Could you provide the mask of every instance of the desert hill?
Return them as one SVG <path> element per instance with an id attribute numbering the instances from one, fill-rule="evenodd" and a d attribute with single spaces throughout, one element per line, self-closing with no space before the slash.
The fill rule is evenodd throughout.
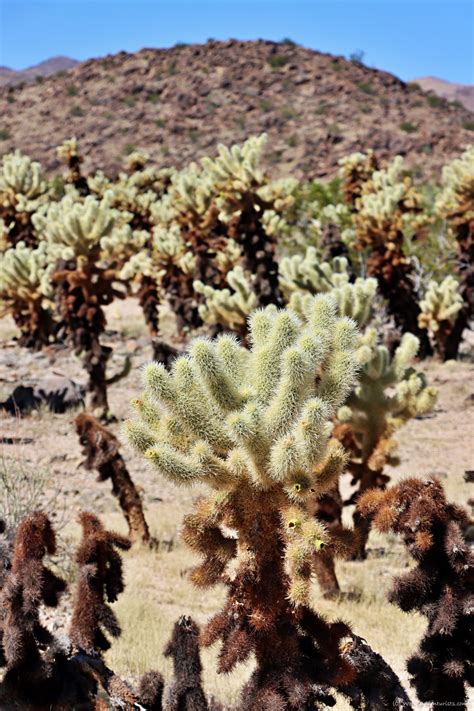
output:
<path id="1" fill-rule="evenodd" d="M 414 80 L 426 91 L 431 91 L 451 101 L 458 101 L 471 111 L 474 111 L 474 85 L 469 85 L 454 83 L 435 77 L 424 77 Z"/>
<path id="2" fill-rule="evenodd" d="M 33 84 L 0 87 L 0 154 L 18 147 L 43 163 L 48 172 L 58 168 L 54 147 L 64 139 L 76 135 L 86 158 L 85 170 L 101 168 L 114 172 L 123 165 L 124 156 L 136 148 L 147 150 L 158 165 L 180 165 L 213 151 L 218 143 L 242 142 L 248 135 L 266 131 L 270 138 L 267 157 L 272 173 L 321 178 L 335 174 L 338 158 L 352 151 L 373 148 L 382 156 L 405 155 L 417 175 L 430 175 L 474 140 L 474 115 L 461 105 L 424 92 L 417 84 L 406 84 L 389 73 L 373 69 L 353 61 L 303 48 L 288 42 L 212 40 L 203 45 L 182 45 L 169 49 L 145 49 L 133 54 L 123 52 L 103 58 L 87 60 L 68 71 L 62 71 Z"/>
<path id="3" fill-rule="evenodd" d="M 70 69 L 80 63 L 76 60 L 61 56 L 55 56 L 23 70 L 14 70 L 8 67 L 0 66 L 0 86 L 5 85 L 15 85 L 24 82 L 29 82 L 38 81 L 38 78 L 42 78 Z"/>

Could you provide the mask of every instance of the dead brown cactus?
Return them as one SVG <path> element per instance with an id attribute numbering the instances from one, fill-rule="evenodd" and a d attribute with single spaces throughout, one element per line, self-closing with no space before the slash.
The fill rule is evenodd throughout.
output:
<path id="1" fill-rule="evenodd" d="M 406 612 L 417 610 L 427 618 L 428 625 L 417 652 L 407 661 L 407 668 L 419 700 L 433 704 L 432 709 L 467 708 L 467 687 L 473 685 L 474 643 L 473 601 L 474 579 L 474 557 L 461 531 L 470 522 L 467 513 L 460 507 L 447 502 L 441 483 L 437 479 L 422 480 L 409 477 L 386 491 L 372 490 L 365 493 L 357 503 L 360 514 L 373 519 L 373 525 L 381 532 L 392 531 L 400 535 L 416 564 L 406 573 L 395 578 L 387 599 Z"/>
<path id="2" fill-rule="evenodd" d="M 80 413 L 75 419 L 76 430 L 85 456 L 84 465 L 89 470 L 97 470 L 99 474 L 98 481 L 112 480 L 112 493 L 117 498 L 129 528 L 129 537 L 131 542 L 146 544 L 150 542 L 150 532 L 144 515 L 142 500 L 124 462 L 119 450 L 120 446 L 118 439 L 105 427 L 100 424 L 94 417 L 86 413 Z"/>
<path id="3" fill-rule="evenodd" d="M 76 560 L 80 569 L 70 630 L 71 643 L 90 655 L 99 654 L 110 647 L 110 643 L 102 631 L 102 627 L 113 637 L 120 635 L 120 627 L 114 613 L 107 603 L 114 602 L 124 588 L 121 557 L 115 549 L 126 550 L 130 548 L 130 541 L 117 533 L 106 531 L 99 519 L 93 514 L 83 511 L 79 517 L 83 532 L 82 540 L 76 554 Z"/>

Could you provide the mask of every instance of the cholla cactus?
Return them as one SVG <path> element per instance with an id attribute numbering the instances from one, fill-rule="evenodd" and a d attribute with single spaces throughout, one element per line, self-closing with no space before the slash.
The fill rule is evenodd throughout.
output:
<path id="1" fill-rule="evenodd" d="M 457 354 L 463 333 L 474 313 L 474 160 L 474 146 L 469 146 L 460 158 L 447 165 L 443 170 L 443 188 L 436 202 L 435 206 L 439 214 L 446 219 L 458 243 L 458 273 L 461 286 L 461 293 L 465 306 L 458 313 L 457 318 L 446 344 L 446 358 L 455 358 Z"/>
<path id="2" fill-rule="evenodd" d="M 426 224 L 428 219 L 422 212 L 421 200 L 408 177 L 401 177 L 402 158 L 398 155 L 387 168 L 375 171 L 367 182 L 363 184 L 360 196 L 357 200 L 353 218 L 356 234 L 355 246 L 358 250 L 367 252 L 367 274 L 377 279 L 381 295 L 387 300 L 389 311 L 393 315 L 396 325 L 404 332 L 409 332 L 419 336 L 422 355 L 430 353 L 431 349 L 427 333 L 418 327 L 419 303 L 412 275 L 413 268 L 409 258 L 405 256 L 403 247 L 406 234 L 415 237 Z"/>
<path id="3" fill-rule="evenodd" d="M 131 444 L 165 477 L 183 486 L 205 481 L 214 491 L 184 520 L 184 540 L 203 556 L 203 563 L 193 571 L 192 578 L 197 587 L 209 587 L 222 579 L 229 587 L 227 602 L 202 633 L 205 646 L 221 639 L 219 671 L 228 671 L 255 651 L 258 666 L 244 693 L 249 709 L 268 708 L 270 699 L 288 709 L 298 687 L 298 700 L 304 705 L 317 700 L 316 683 L 338 685 L 349 679 L 352 672 L 339 657 L 338 642 L 349 631 L 345 624 L 328 625 L 308 607 L 312 556 L 331 541 L 324 526 L 306 513 L 307 498 L 327 490 L 338 477 L 346 461 L 340 444 L 329 441 L 332 417 L 353 386 L 358 367 L 354 350 L 358 337 L 354 322 L 336 317 L 336 304 L 330 297 L 317 296 L 306 324 L 292 312 L 271 307 L 254 312 L 250 320 L 250 351 L 241 346 L 228 334 L 215 340 L 195 339 L 187 356 L 176 359 L 171 375 L 159 364 L 150 364 L 144 371 L 145 394 L 135 404 L 137 416 L 126 427 Z M 237 559 L 236 574 L 230 578 L 226 570 L 233 559 Z M 324 657 L 333 659 L 334 665 L 320 666 Z M 227 534 L 228 528 L 237 532 L 237 540 Z M 289 563 L 290 577 L 284 570 Z"/>
<path id="4" fill-rule="evenodd" d="M 114 298 L 124 298 L 126 290 L 120 291 L 115 287 L 118 271 L 136 243 L 143 244 L 143 233 L 133 233 L 118 210 L 111 208 L 111 196 L 107 193 L 100 202 L 90 195 L 80 202 L 69 194 L 56 204 L 50 204 L 47 210 L 37 212 L 34 218 L 35 226 L 59 258 L 51 280 L 56 286 L 56 299 L 66 338 L 83 360 L 85 368 L 89 375 L 88 389 L 91 397 L 91 407 L 105 418 L 108 412 L 106 381 L 106 365 L 112 349 L 101 344 L 100 339 L 106 324 L 103 306 L 111 303 Z"/>
<path id="5" fill-rule="evenodd" d="M 368 150 L 367 153 L 356 152 L 344 157 L 339 160 L 339 176 L 342 181 L 342 192 L 345 202 L 352 210 L 356 209 L 357 200 L 361 197 L 364 185 L 371 177 L 374 172 L 379 169 L 379 164 L 377 158 L 372 150 Z"/>
<path id="6" fill-rule="evenodd" d="M 258 305 L 258 301 L 254 291 L 251 276 L 245 273 L 241 266 L 237 266 L 227 273 L 227 282 L 231 289 L 225 288 L 220 290 L 204 284 L 198 280 L 194 282 L 194 288 L 198 294 L 202 294 L 205 300 L 199 307 L 199 313 L 203 321 L 212 325 L 221 324 L 229 329 L 237 332 L 245 341 L 247 319 L 251 313 Z"/>
<path id="7" fill-rule="evenodd" d="M 86 197 L 90 192 L 87 179 L 81 174 L 81 165 L 83 159 L 79 151 L 78 143 L 76 136 L 64 141 L 56 150 L 58 158 L 64 162 L 68 166 L 69 172 L 66 177 L 66 182 L 74 186 L 75 190 L 81 195 Z"/>
<path id="8" fill-rule="evenodd" d="M 352 484 L 357 484 L 356 498 L 368 488 L 375 487 L 383 488 L 389 478 L 383 471 L 386 464 L 397 464 L 396 445 L 393 434 L 410 419 L 428 412 L 432 409 L 436 400 L 436 389 L 428 385 L 424 376 L 413 369 L 412 364 L 419 348 L 419 340 L 411 334 L 404 335 L 392 358 L 386 347 L 377 344 L 377 332 L 369 328 L 360 341 L 358 356 L 362 366 L 359 382 L 337 414 L 339 424 L 335 434 L 350 452 L 349 470 L 353 476 Z M 356 512 L 354 518 L 356 531 L 359 537 L 359 547 L 355 557 L 365 558 L 365 546 L 369 531 L 368 524 Z"/>
<path id="9" fill-rule="evenodd" d="M 52 305 L 53 291 L 51 283 L 51 276 L 53 268 L 47 244 L 43 242 L 34 249 L 27 247 L 23 241 L 6 250 L 1 258 L 0 265 L 0 314 L 10 312 L 21 334 L 18 342 L 24 346 L 35 349 L 39 349 L 49 342 L 54 332 L 54 323 L 51 309 Z"/>
<path id="10" fill-rule="evenodd" d="M 420 304 L 421 312 L 418 317 L 419 328 L 427 329 L 435 350 L 444 361 L 446 354 L 446 347 L 454 328 L 458 313 L 463 307 L 463 300 L 459 290 L 459 283 L 453 276 L 447 276 L 440 285 L 434 281 L 430 281 L 424 297 Z"/>
<path id="11" fill-rule="evenodd" d="M 284 294 L 289 301 L 289 307 L 303 317 L 312 302 L 311 295 L 321 293 L 330 293 L 337 302 L 340 315 L 349 317 L 356 321 L 359 327 L 365 326 L 370 319 L 372 314 L 377 287 L 377 281 L 372 278 L 357 278 L 354 283 L 350 283 L 349 262 L 345 257 L 336 257 L 329 262 L 321 262 L 315 247 L 308 247 L 305 256 L 297 255 L 283 258 L 280 263 L 280 283 Z"/>
<path id="12" fill-rule="evenodd" d="M 472 623 L 472 593 L 474 582 L 474 558 L 461 532 L 470 522 L 467 513 L 462 508 L 447 502 L 442 486 L 439 481 L 408 478 L 385 492 L 370 490 L 358 501 L 360 515 L 373 519 L 375 527 L 382 532 L 392 531 L 401 536 L 410 554 L 417 563 L 408 572 L 396 578 L 387 598 L 406 612 L 417 610 L 428 618 L 428 626 L 417 652 L 407 661 L 407 669 L 420 702 L 432 704 L 432 709 L 456 707 L 467 710 L 467 687 L 472 685 L 473 634 Z"/>
<path id="13" fill-rule="evenodd" d="M 14 153 L 4 154 L 0 168 L 0 217 L 3 221 L 5 234 L 9 245 L 14 245 L 21 240 L 28 246 L 35 246 L 37 242 L 31 219 L 33 213 L 46 197 L 47 189 L 47 184 L 44 180 L 40 163 L 32 161 L 29 157 L 16 150 Z"/>

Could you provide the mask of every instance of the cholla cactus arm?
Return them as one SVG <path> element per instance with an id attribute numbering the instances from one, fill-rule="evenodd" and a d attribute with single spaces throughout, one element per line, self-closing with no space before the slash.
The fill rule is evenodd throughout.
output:
<path id="1" fill-rule="evenodd" d="M 237 266 L 227 273 L 227 281 L 232 290 L 226 288 L 218 290 L 204 284 L 198 280 L 194 282 L 194 287 L 197 293 L 203 295 L 204 303 L 200 305 L 199 312 L 203 322 L 211 324 L 220 324 L 238 333 L 243 337 L 245 336 L 247 319 L 250 314 L 258 305 L 256 296 L 252 289 L 251 277 L 245 273 L 241 266 Z"/>
<path id="2" fill-rule="evenodd" d="M 54 264 L 47 244 L 43 242 L 35 249 L 28 248 L 23 242 L 18 242 L 16 246 L 6 250 L 0 261 L 0 312 L 10 312 L 21 332 L 20 344 L 28 347 L 37 349 L 48 343 L 53 331 L 52 301 L 53 289 L 51 282 L 51 276 Z"/>
<path id="3" fill-rule="evenodd" d="M 450 339 L 458 314 L 463 307 L 463 300 L 459 289 L 460 284 L 454 277 L 448 276 L 439 284 L 434 281 L 430 281 L 423 299 L 420 303 L 421 312 L 418 317 L 419 326 L 427 330 L 437 352 L 444 359 L 446 352 L 446 342 Z"/>

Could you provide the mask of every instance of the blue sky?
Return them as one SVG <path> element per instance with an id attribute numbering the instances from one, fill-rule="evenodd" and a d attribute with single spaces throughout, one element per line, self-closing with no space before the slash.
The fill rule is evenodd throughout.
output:
<path id="1" fill-rule="evenodd" d="M 20 69 L 55 55 L 66 55 L 80 60 L 122 50 L 135 51 L 143 47 L 167 47 L 179 42 L 204 42 L 209 38 L 268 39 L 277 40 L 288 37 L 307 47 L 346 56 L 357 50 L 365 51 L 365 64 L 390 71 L 405 80 L 429 74 L 462 83 L 472 83 L 474 79 L 474 0 L 163 0 L 0 0 L 0 64 Z"/>

